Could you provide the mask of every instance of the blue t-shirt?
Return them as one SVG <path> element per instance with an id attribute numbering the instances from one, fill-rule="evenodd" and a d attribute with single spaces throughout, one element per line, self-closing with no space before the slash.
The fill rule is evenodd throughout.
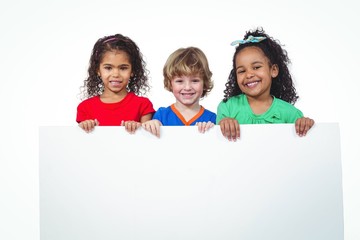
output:
<path id="1" fill-rule="evenodd" d="M 215 125 L 216 121 L 216 115 L 215 113 L 208 110 L 201 106 L 200 110 L 193 118 L 188 121 L 186 121 L 179 111 L 175 108 L 174 104 L 173 104 L 168 107 L 160 107 L 156 112 L 153 117 L 153 119 L 157 119 L 161 122 L 163 126 L 193 126 L 198 122 L 206 122 L 210 121 L 214 123 Z"/>

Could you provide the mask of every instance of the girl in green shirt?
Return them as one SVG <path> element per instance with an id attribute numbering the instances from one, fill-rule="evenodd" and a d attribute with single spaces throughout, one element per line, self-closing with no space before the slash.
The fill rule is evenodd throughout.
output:
<path id="1" fill-rule="evenodd" d="M 286 51 L 281 47 L 280 43 L 269 36 L 261 28 L 254 31 L 247 31 L 243 40 L 234 41 L 231 45 L 237 45 L 233 58 L 233 66 L 226 84 L 224 99 L 218 104 L 216 123 L 220 125 L 221 130 L 224 137 L 231 141 L 236 141 L 240 136 L 240 128 L 239 124 L 256 124 L 279 123 L 295 123 L 296 133 L 300 136 L 305 136 L 308 131 L 314 124 L 314 120 L 303 116 L 302 112 L 293 106 L 298 98 L 288 67 L 290 61 Z"/>

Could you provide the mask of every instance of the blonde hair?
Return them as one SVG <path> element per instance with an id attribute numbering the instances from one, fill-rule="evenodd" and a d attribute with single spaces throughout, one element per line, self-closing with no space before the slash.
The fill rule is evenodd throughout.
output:
<path id="1" fill-rule="evenodd" d="M 172 91 L 171 86 L 171 80 L 176 77 L 186 76 L 193 75 L 198 75 L 202 78 L 204 83 L 202 97 L 206 96 L 213 88 L 212 73 L 209 68 L 208 61 L 205 54 L 199 48 L 193 47 L 186 48 L 180 48 L 173 52 L 168 58 L 165 64 L 163 69 L 164 83 L 164 88 L 168 90 L 168 91 Z"/>

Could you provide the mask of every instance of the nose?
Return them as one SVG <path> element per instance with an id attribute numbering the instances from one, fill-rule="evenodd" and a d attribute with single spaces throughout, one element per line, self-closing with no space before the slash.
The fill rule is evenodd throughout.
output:
<path id="1" fill-rule="evenodd" d="M 184 84 L 184 89 L 187 90 L 191 89 L 191 82 L 189 81 L 185 81 Z"/>
<path id="2" fill-rule="evenodd" d="M 112 72 L 112 75 L 115 76 L 119 76 L 120 70 L 116 68 L 114 68 Z"/>
<path id="3" fill-rule="evenodd" d="M 248 70 L 250 71 L 247 71 L 246 76 L 247 78 L 251 78 L 254 77 L 254 72 L 252 70 Z"/>

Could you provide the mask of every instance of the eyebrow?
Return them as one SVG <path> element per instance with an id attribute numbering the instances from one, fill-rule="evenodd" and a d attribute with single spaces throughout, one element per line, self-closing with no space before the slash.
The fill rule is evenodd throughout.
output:
<path id="1" fill-rule="evenodd" d="M 252 62 L 251 65 L 258 64 L 264 64 L 264 62 L 260 61 L 254 61 L 256 62 Z M 237 69 L 245 66 L 241 65 L 236 68 Z"/>
<path id="2" fill-rule="evenodd" d="M 118 65 L 118 67 L 131 66 L 131 64 L 123 63 L 125 64 L 122 64 Z M 108 63 L 103 63 L 103 65 L 108 66 L 115 66 L 115 65 Z"/>

